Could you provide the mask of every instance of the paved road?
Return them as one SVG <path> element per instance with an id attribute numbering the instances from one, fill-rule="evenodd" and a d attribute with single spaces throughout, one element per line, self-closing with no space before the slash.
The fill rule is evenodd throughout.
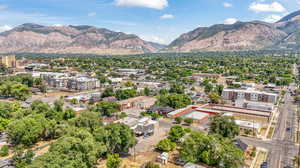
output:
<path id="1" fill-rule="evenodd" d="M 243 137 L 238 137 L 248 144 L 267 149 L 269 153 L 267 160 L 270 168 L 284 168 L 287 166 L 293 167 L 293 159 L 299 152 L 299 146 L 295 142 L 296 138 L 297 126 L 297 107 L 293 103 L 293 98 L 288 91 L 284 96 L 284 103 L 279 109 L 280 113 L 272 140 L 262 141 L 255 139 Z M 294 90 L 297 86 L 293 83 L 289 85 L 288 90 Z M 296 66 L 294 66 L 294 75 L 298 74 Z M 288 127 L 291 130 L 287 130 Z"/>
<path id="2" fill-rule="evenodd" d="M 293 166 L 293 159 L 295 155 L 299 152 L 299 146 L 295 144 L 295 136 L 294 129 L 295 131 L 294 118 L 296 113 L 296 109 L 292 103 L 293 99 L 288 92 L 285 96 L 285 103 L 280 109 L 280 114 L 276 129 L 275 130 L 274 135 L 272 140 L 263 141 L 251 138 L 243 137 L 238 137 L 241 139 L 247 144 L 267 149 L 269 153 L 267 160 L 270 168 L 284 168 L 284 166 Z M 286 127 L 292 127 L 291 131 L 287 131 Z"/>

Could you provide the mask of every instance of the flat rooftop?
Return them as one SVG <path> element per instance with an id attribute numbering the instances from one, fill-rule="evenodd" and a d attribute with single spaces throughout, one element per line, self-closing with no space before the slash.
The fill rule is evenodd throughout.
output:
<path id="1" fill-rule="evenodd" d="M 227 112 L 236 113 L 252 115 L 254 115 L 266 117 L 270 117 L 272 113 L 272 112 L 269 111 L 255 110 L 243 108 L 231 106 L 213 105 L 208 105 L 199 109 L 200 110 L 205 110 L 210 112 L 221 113 Z"/>
<path id="2" fill-rule="evenodd" d="M 119 104 L 126 104 L 138 101 L 151 102 L 155 102 L 157 99 L 154 97 L 144 96 L 140 96 L 138 97 L 130 98 L 125 100 L 119 101 Z"/>
<path id="3" fill-rule="evenodd" d="M 197 120 L 201 120 L 209 116 L 209 114 L 195 111 L 189 113 L 185 115 L 184 114 L 184 118 L 191 118 Z"/>
<path id="4" fill-rule="evenodd" d="M 226 92 L 227 90 L 227 92 L 230 91 L 239 92 L 250 93 L 263 94 L 277 96 L 277 94 L 273 93 L 266 92 L 262 91 L 255 90 L 254 88 L 240 89 L 231 89 L 225 88 L 227 89 L 222 90 Z"/>
<path id="5" fill-rule="evenodd" d="M 261 124 L 260 124 L 256 122 L 252 122 L 241 120 L 235 120 L 235 123 L 240 126 L 242 127 L 251 128 L 260 129 L 261 128 Z"/>

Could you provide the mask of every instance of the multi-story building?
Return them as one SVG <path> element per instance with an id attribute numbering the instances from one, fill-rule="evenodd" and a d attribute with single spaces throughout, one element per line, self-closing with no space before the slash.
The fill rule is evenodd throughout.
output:
<path id="1" fill-rule="evenodd" d="M 141 69 L 117 69 L 117 72 L 122 74 L 125 75 L 132 75 L 143 74 L 145 71 Z"/>
<path id="2" fill-rule="evenodd" d="M 278 96 L 277 94 L 271 93 L 266 92 L 258 91 L 252 88 L 249 88 L 244 90 L 240 89 L 224 89 L 222 93 L 222 98 L 226 100 L 229 100 L 234 101 L 238 99 L 244 99 L 249 101 L 264 102 L 272 103 L 276 103 Z"/>
<path id="3" fill-rule="evenodd" d="M 1 56 L 0 57 L 0 64 L 2 64 L 9 68 L 14 67 L 16 67 L 16 60 L 15 55 L 3 55 Z"/>
<path id="4" fill-rule="evenodd" d="M 90 90 L 95 89 L 100 87 L 100 81 L 96 78 L 86 76 L 83 76 L 79 77 L 75 77 L 68 80 L 67 84 L 67 88 L 75 90 Z"/>
<path id="5" fill-rule="evenodd" d="M 44 79 L 48 86 L 50 86 L 56 88 L 62 88 L 67 86 L 67 83 L 70 78 L 69 76 L 63 73 L 44 72 L 41 72 L 40 75 L 41 78 Z"/>

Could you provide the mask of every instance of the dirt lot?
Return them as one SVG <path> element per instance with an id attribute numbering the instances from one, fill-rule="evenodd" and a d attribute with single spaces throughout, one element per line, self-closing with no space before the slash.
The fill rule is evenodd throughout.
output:
<path id="1" fill-rule="evenodd" d="M 140 154 L 135 157 L 131 156 L 132 157 L 124 158 L 122 159 L 122 163 L 121 168 L 141 168 L 142 165 L 150 161 L 151 161 L 155 162 L 156 158 L 160 153 L 156 152 L 145 152 Z M 181 166 L 178 166 L 171 163 L 166 164 L 168 165 L 161 165 L 161 168 L 181 168 Z M 106 161 L 101 161 L 97 167 L 98 168 L 106 168 Z"/>
<path id="2" fill-rule="evenodd" d="M 139 137 L 138 139 L 138 143 L 135 148 L 135 152 L 138 153 L 143 153 L 153 151 L 156 145 L 160 140 L 164 139 L 167 135 L 167 131 L 163 129 L 160 128 L 153 136 L 148 137 L 144 138 L 145 137 Z M 132 150 L 131 152 L 133 152 Z"/>

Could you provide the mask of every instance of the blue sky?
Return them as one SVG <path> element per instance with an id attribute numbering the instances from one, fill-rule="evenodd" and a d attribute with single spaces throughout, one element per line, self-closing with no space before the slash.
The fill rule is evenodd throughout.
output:
<path id="1" fill-rule="evenodd" d="M 45 25 L 91 25 L 95 26 L 123 32 L 136 34 L 146 40 L 163 43 L 167 44 L 181 34 L 192 30 L 200 26 L 209 26 L 213 24 L 231 24 L 238 20 L 242 21 L 261 20 L 273 22 L 279 19 L 289 13 L 300 9 L 300 0 L 0 0 L 0 31 L 8 30 L 15 26 L 25 23 L 35 23 Z"/>

